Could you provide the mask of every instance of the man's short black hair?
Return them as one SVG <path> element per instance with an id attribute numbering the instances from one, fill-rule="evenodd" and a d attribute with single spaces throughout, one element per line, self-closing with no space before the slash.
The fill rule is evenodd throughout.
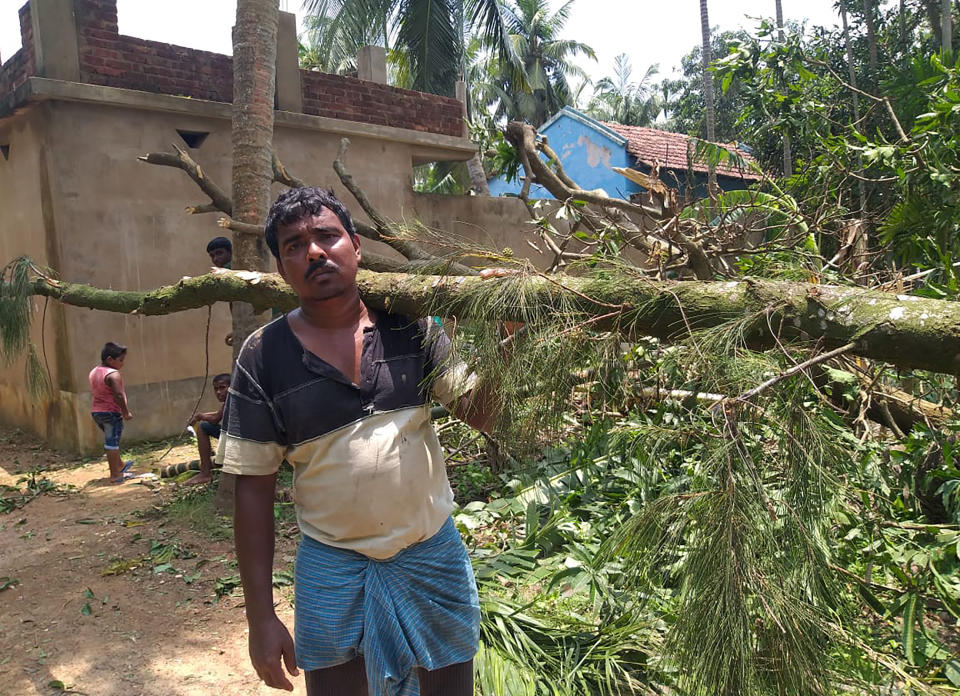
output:
<path id="1" fill-rule="evenodd" d="M 107 342 L 104 346 L 101 352 L 101 363 L 105 363 L 108 358 L 116 359 L 127 353 L 127 347 L 113 342 Z"/>
<path id="2" fill-rule="evenodd" d="M 213 384 L 221 383 L 225 383 L 229 384 L 231 380 L 231 376 L 228 372 L 215 375 L 212 379 Z"/>
<path id="3" fill-rule="evenodd" d="M 303 188 L 292 188 L 280 194 L 271 207 L 268 213 L 265 226 L 265 240 L 275 258 L 279 258 L 279 250 L 277 238 L 277 226 L 291 224 L 311 215 L 318 215 L 324 207 L 336 214 L 344 228 L 352 238 L 356 236 L 356 231 L 350 214 L 340 200 L 336 197 L 331 189 L 324 189 L 317 187 L 307 187 Z"/>
<path id="4" fill-rule="evenodd" d="M 232 243 L 227 237 L 219 236 L 210 240 L 207 245 L 206 251 L 209 255 L 213 250 L 222 248 L 226 249 L 232 253 Z"/>

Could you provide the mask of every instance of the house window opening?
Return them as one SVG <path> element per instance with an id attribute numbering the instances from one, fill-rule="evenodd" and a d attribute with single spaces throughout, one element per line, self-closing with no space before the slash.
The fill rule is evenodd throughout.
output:
<path id="1" fill-rule="evenodd" d="M 199 131 L 195 131 L 176 129 L 181 138 L 189 148 L 194 149 L 200 148 L 209 135 L 209 132 Z"/>
<path id="2" fill-rule="evenodd" d="M 418 193 L 452 195 L 465 195 L 470 193 L 471 185 L 465 163 L 454 161 L 436 161 L 424 163 L 415 164 L 413 168 L 413 190 Z"/>
<path id="3" fill-rule="evenodd" d="M 10 144 L 0 144 L 0 153 L 4 160 L 8 160 L 10 151 Z"/>

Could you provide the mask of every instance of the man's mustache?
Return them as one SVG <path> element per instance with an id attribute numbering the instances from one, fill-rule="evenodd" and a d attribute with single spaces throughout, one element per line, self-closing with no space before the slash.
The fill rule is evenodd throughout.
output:
<path id="1" fill-rule="evenodd" d="M 307 279 L 319 270 L 324 270 L 326 271 L 331 270 L 335 271 L 337 269 L 336 265 L 328 260 L 318 260 L 311 263 L 305 273 L 305 279 Z"/>

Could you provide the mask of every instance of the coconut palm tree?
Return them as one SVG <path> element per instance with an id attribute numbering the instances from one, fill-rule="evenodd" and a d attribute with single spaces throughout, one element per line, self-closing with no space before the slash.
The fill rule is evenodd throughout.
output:
<path id="1" fill-rule="evenodd" d="M 592 48 L 578 41 L 559 38 L 568 18 L 574 0 L 570 0 L 551 14 L 549 0 L 504 0 L 501 7 L 508 31 L 513 61 L 507 62 L 501 61 L 496 69 L 501 114 L 513 120 L 524 120 L 538 127 L 563 106 L 573 103 L 573 93 L 570 82 L 571 77 L 585 77 L 584 71 L 570 61 L 580 55 L 597 60 Z"/>
<path id="2" fill-rule="evenodd" d="M 352 6 L 341 7 L 337 0 L 318 0 L 315 13 L 305 16 L 305 30 L 301 44 L 300 63 L 302 68 L 337 74 L 355 74 L 357 69 L 357 58 L 360 48 L 367 45 L 375 45 L 390 49 L 385 6 L 356 7 Z"/>
<path id="3" fill-rule="evenodd" d="M 626 54 L 619 54 L 614 61 L 614 76 L 604 77 L 596 83 L 593 96 L 587 108 L 588 113 L 596 118 L 606 121 L 612 121 L 626 125 L 645 126 L 651 124 L 658 114 L 661 107 L 656 92 L 657 86 L 651 82 L 658 72 L 658 65 L 653 65 L 648 67 L 638 83 L 631 82 L 632 68 L 629 58 Z"/>
<path id="4" fill-rule="evenodd" d="M 702 59 L 706 130 L 706 139 L 711 142 L 715 142 L 715 119 L 714 94 L 712 73 L 709 68 L 712 61 L 711 40 L 707 0 L 700 0 L 700 9 L 702 44 Z M 715 197 L 717 189 L 715 166 L 711 163 L 708 170 L 708 193 L 711 198 Z"/>
<path id="5" fill-rule="evenodd" d="M 509 58 L 509 42 L 499 0 L 449 0 L 443 3 L 432 0 L 306 0 L 305 5 L 310 15 L 329 18 L 324 28 L 339 37 L 327 40 L 332 46 L 339 43 L 355 53 L 362 41 L 382 46 L 403 55 L 396 68 L 406 86 L 416 90 L 454 96 L 456 82 L 464 73 L 466 36 L 475 35 L 505 59 Z"/>
<path id="6" fill-rule="evenodd" d="M 278 0 L 239 0 L 233 37 L 234 93 L 232 119 L 233 167 L 232 176 L 233 218 L 243 222 L 261 226 L 266 216 L 273 178 L 272 159 L 272 141 L 274 118 L 276 39 L 279 17 Z M 233 268 L 266 271 L 267 261 L 266 248 L 262 238 L 249 235 L 235 235 L 233 250 Z M 236 352 L 255 323 L 241 327 L 243 313 L 234 305 L 234 348 Z"/>

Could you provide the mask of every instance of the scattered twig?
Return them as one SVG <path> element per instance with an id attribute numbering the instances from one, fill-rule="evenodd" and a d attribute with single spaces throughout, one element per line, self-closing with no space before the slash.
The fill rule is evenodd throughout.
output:
<path id="1" fill-rule="evenodd" d="M 838 348 L 816 356 L 802 363 L 797 364 L 755 387 L 741 394 L 732 400 L 736 402 L 748 402 L 766 390 L 798 373 L 816 365 L 849 352 L 856 347 L 856 342 L 850 342 Z"/>

